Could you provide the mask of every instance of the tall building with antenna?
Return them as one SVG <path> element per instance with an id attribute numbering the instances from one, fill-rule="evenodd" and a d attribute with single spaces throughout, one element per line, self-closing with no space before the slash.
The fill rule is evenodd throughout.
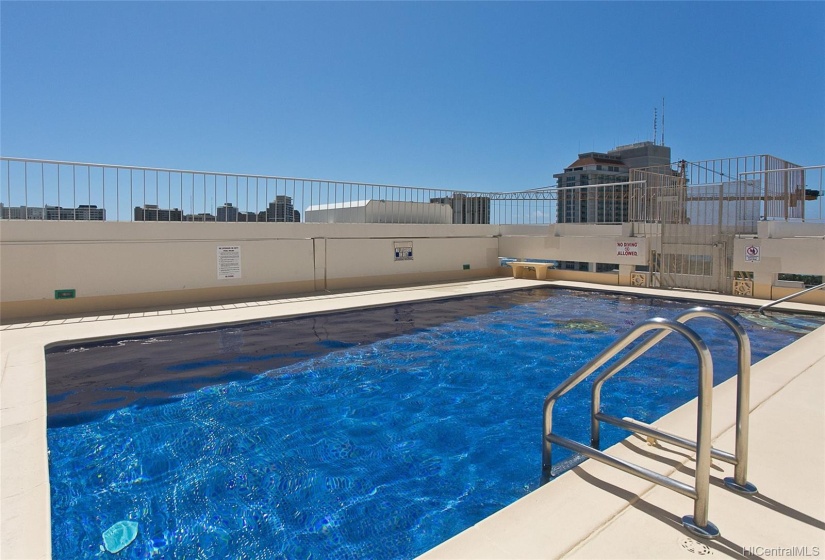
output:
<path id="1" fill-rule="evenodd" d="M 651 141 L 646 141 L 617 147 L 605 153 L 591 152 L 578 154 L 578 159 L 565 168 L 562 173 L 554 174 L 558 186 L 557 223 L 620 223 L 628 220 L 629 191 L 627 185 L 615 184 L 628 182 L 630 169 L 666 165 L 671 164 L 671 148 Z M 593 185 L 609 185 L 599 187 Z"/>
<path id="2" fill-rule="evenodd" d="M 629 221 L 630 201 L 629 175 L 631 169 L 655 166 L 669 166 L 671 162 L 671 148 L 651 141 L 646 141 L 617 147 L 605 153 L 595 152 L 580 153 L 575 161 L 565 168 L 562 173 L 554 174 L 558 186 L 557 211 L 557 223 L 620 223 Z M 566 269 L 602 271 L 596 263 L 571 262 L 558 262 L 559 268 Z M 611 268 L 615 265 L 605 265 Z"/>

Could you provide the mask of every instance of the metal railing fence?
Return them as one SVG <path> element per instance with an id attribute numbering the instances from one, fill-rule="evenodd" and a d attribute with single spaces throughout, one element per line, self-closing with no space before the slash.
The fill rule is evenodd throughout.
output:
<path id="1" fill-rule="evenodd" d="M 272 222 L 474 224 L 548 224 L 553 222 L 556 212 L 556 193 L 551 189 L 504 193 L 427 188 L 331 180 L 158 168 L 2 157 L 0 169 L 0 219 L 49 220 L 208 222 Z"/>
<path id="2" fill-rule="evenodd" d="M 750 201 L 751 204 L 760 204 L 762 219 L 790 221 L 825 222 L 825 165 L 792 168 L 782 167 L 760 170 L 740 172 L 737 183 L 742 184 L 765 185 L 758 192 L 758 201 Z"/>
<path id="3" fill-rule="evenodd" d="M 5 157 L 0 158 L 0 220 L 56 220 L 166 222 L 247 222 L 525 224 L 580 223 L 613 224 L 631 221 L 650 225 L 650 232 L 641 227 L 637 233 L 659 235 L 658 223 L 683 223 L 685 211 L 690 219 L 691 209 L 704 208 L 703 212 L 717 211 L 715 216 L 702 214 L 699 221 L 738 222 L 736 233 L 743 233 L 759 219 L 823 221 L 824 166 L 802 168 L 771 156 L 751 156 L 631 170 L 629 182 L 567 187 L 552 186 L 513 192 L 492 192 L 413 187 L 359 182 L 144 167 Z"/>
<path id="4" fill-rule="evenodd" d="M 631 220 L 641 222 L 669 221 L 669 216 L 659 216 L 657 212 L 677 195 L 681 204 L 707 203 L 713 198 L 717 199 L 716 207 L 724 214 L 717 217 L 718 222 L 730 226 L 736 221 L 751 223 L 760 220 L 773 220 L 821 222 L 825 221 L 823 205 L 825 190 L 824 166 L 803 167 L 770 155 L 759 155 L 690 162 L 682 161 L 667 165 L 630 170 L 630 179 L 645 181 L 644 192 L 637 194 L 637 203 L 632 206 Z M 751 233 L 740 226 L 735 228 L 737 233 Z M 664 195 L 663 202 L 657 199 Z"/>

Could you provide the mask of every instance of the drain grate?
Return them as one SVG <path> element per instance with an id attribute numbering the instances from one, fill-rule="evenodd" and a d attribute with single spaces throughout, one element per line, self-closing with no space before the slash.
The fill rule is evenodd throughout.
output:
<path id="1" fill-rule="evenodd" d="M 713 555 L 713 550 L 705 544 L 689 537 L 686 537 L 681 539 L 680 543 L 682 548 L 691 553 L 702 556 L 706 556 Z"/>

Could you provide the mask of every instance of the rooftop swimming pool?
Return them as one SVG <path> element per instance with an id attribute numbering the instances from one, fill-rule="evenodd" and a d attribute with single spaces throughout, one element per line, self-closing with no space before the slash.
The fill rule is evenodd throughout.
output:
<path id="1" fill-rule="evenodd" d="M 48 436 L 54 558 L 98 558 L 106 529 L 123 520 L 138 522 L 138 537 L 117 556 L 127 558 L 407 558 L 418 555 L 537 488 L 541 474 L 541 420 L 543 399 L 556 385 L 633 326 L 653 316 L 671 317 L 694 305 L 674 301 L 555 289 L 541 289 L 269 322 L 54 349 L 46 356 L 49 403 Z M 696 353 L 679 337 L 669 337 L 606 384 L 602 401 L 605 411 L 651 422 L 696 396 Z M 820 318 L 787 318 L 778 330 L 750 320 L 744 309 L 720 308 L 739 317 L 751 338 L 754 362 L 774 352 L 824 321 Z M 716 384 L 735 374 L 736 348 L 730 329 L 715 320 L 697 319 L 689 324 L 705 339 L 713 355 Z M 583 442 L 588 439 L 588 388 L 582 384 L 557 403 L 554 430 Z M 624 438 L 627 433 L 606 425 L 602 434 L 604 448 Z M 553 457 L 563 461 L 566 450 L 557 446 Z"/>

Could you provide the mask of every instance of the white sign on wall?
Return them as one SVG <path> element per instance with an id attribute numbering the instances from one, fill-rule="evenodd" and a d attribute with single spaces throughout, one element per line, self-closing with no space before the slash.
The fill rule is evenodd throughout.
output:
<path id="1" fill-rule="evenodd" d="M 217 263 L 218 279 L 237 279 L 241 278 L 241 250 L 239 246 L 217 246 Z"/>
<path id="2" fill-rule="evenodd" d="M 394 261 L 413 260 L 413 245 L 412 241 L 403 241 L 399 242 L 394 242 Z"/>
<path id="3" fill-rule="evenodd" d="M 752 245 L 745 248 L 745 262 L 760 262 L 760 247 Z"/>
<path id="4" fill-rule="evenodd" d="M 631 242 L 616 242 L 616 256 L 635 257 L 639 256 L 639 241 L 633 241 Z"/>

